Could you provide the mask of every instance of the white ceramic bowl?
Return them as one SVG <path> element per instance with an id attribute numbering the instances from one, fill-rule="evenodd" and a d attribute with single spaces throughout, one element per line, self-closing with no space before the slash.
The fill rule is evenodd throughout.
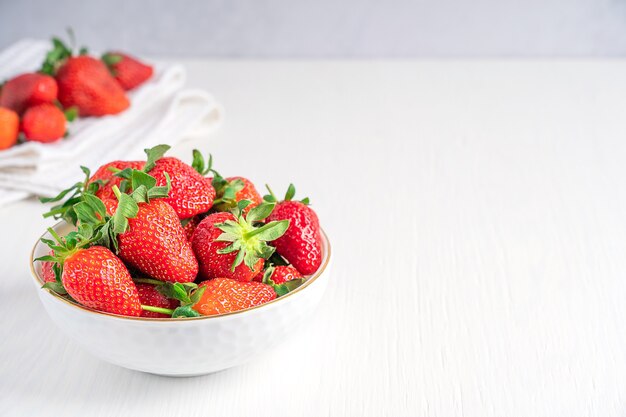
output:
<path id="1" fill-rule="evenodd" d="M 323 262 L 321 268 L 298 289 L 284 296 L 263 305 L 237 312 L 217 316 L 177 319 L 156 319 L 134 318 L 105 313 L 84 307 L 69 301 L 47 290 L 42 289 L 41 262 L 32 262 L 35 258 L 48 254 L 47 246 L 40 241 L 36 243 L 31 256 L 31 268 L 36 289 L 47 313 L 60 329 L 92 354 L 107 362 L 134 370 L 169 376 L 193 376 L 206 374 L 242 364 L 281 341 L 313 315 L 327 285 L 329 274 L 330 246 L 326 236 L 323 232 Z M 71 229 L 66 223 L 59 223 L 54 229 L 62 235 Z M 43 237 L 51 238 L 47 232 Z"/>

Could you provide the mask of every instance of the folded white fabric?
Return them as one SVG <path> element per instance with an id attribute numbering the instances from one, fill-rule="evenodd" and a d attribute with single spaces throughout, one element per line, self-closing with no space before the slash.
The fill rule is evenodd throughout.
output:
<path id="1" fill-rule="evenodd" d="M 129 109 L 118 115 L 95 118 L 78 119 L 69 125 L 70 136 L 55 143 L 47 144 L 28 142 L 0 152 L 0 206 L 25 198 L 30 195 L 51 196 L 82 179 L 80 164 L 94 169 L 106 162 L 118 159 L 135 159 L 144 157 L 143 149 L 163 143 L 173 145 L 197 128 L 207 134 L 219 127 L 222 119 L 222 108 L 209 94 L 201 90 L 184 89 L 185 71 L 182 66 L 156 63 L 153 78 L 128 95 L 132 104 Z M 48 41 L 22 40 L 0 53 L 0 81 L 21 73 L 38 69 L 51 45 Z"/>

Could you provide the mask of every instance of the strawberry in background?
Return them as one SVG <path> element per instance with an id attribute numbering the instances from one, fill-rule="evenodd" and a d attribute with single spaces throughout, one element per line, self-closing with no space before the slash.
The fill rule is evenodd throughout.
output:
<path id="1" fill-rule="evenodd" d="M 111 75 L 103 62 L 90 56 L 83 55 L 75 57 L 70 57 L 60 67 L 56 75 L 59 90 L 58 99 L 65 108 L 77 107 L 80 117 L 113 115 L 120 113 L 129 107 L 130 103 L 124 91 L 119 84 Z"/>
<path id="2" fill-rule="evenodd" d="M 148 65 L 129 55 L 119 52 L 108 52 L 102 56 L 102 60 L 107 66 L 113 76 L 124 90 L 129 91 L 139 86 L 152 77 L 153 73 L 153 67 Z"/>
<path id="3" fill-rule="evenodd" d="M 29 141 L 34 141 L 44 143 L 53 142 L 63 137 L 66 132 L 66 114 L 53 104 L 45 103 L 27 109 L 23 116 L 21 124 L 21 130 L 24 134 L 25 139 Z"/>
<path id="4" fill-rule="evenodd" d="M 49 50 L 39 71 L 19 74 L 0 85 L 0 150 L 7 149 L 23 141 L 18 141 L 21 130 L 24 141 L 36 141 L 42 143 L 54 142 L 67 134 L 66 121 L 72 121 L 77 117 L 98 117 L 118 114 L 128 109 L 131 104 L 125 92 L 134 89 L 152 77 L 154 71 L 152 67 L 129 55 L 121 52 L 108 52 L 100 58 L 90 56 L 86 48 L 74 51 L 74 36 L 69 30 L 71 48 L 58 38 L 52 38 L 53 48 Z"/>
<path id="5" fill-rule="evenodd" d="M 2 86 L 0 97 L 0 106 L 8 108 L 20 114 L 21 114 L 29 107 L 45 103 L 53 103 L 57 98 L 58 87 L 55 79 L 51 76 L 37 73 L 25 73 L 10 79 Z"/>
<path id="6" fill-rule="evenodd" d="M 81 48 L 78 55 L 74 54 L 73 50 L 57 38 L 53 38 L 53 49 L 48 53 L 40 71 L 41 72 L 55 77 L 58 85 L 58 99 L 64 108 L 76 107 L 80 117 L 113 115 L 119 113 L 131 106 L 125 92 L 119 84 L 111 75 L 105 64 L 99 59 L 89 56 L 85 48 Z"/>
<path id="7" fill-rule="evenodd" d="M 16 112 L 8 108 L 0 107 L 0 150 L 6 149 L 11 147 L 17 143 L 19 132 L 19 117 Z"/>

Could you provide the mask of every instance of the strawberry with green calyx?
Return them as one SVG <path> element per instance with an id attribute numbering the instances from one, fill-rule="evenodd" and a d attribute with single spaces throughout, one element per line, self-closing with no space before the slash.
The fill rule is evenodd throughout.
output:
<path id="1" fill-rule="evenodd" d="M 58 38 L 53 38 L 53 49 L 48 52 L 40 72 L 55 77 L 58 87 L 58 100 L 66 109 L 74 106 L 81 117 L 90 116 L 101 116 L 120 113 L 129 107 L 130 103 L 123 89 L 113 77 L 104 63 L 98 59 L 88 56 L 86 48 L 81 48 L 78 54 L 74 54 L 73 50 Z M 70 41 L 74 44 L 73 35 L 70 31 Z"/>
<path id="2" fill-rule="evenodd" d="M 198 264 L 188 240 L 176 214 L 170 205 L 162 199 L 156 199 L 149 202 L 138 204 L 138 209 L 134 216 L 128 219 L 128 225 L 122 233 L 121 229 L 118 236 L 119 248 L 119 255 L 125 262 L 144 273 L 159 280 L 177 282 L 191 282 L 195 280 L 198 270 Z M 114 216 L 119 212 L 119 207 Z"/>
<path id="3" fill-rule="evenodd" d="M 38 73 L 54 76 L 57 72 L 60 66 L 66 61 L 73 56 L 76 45 L 74 33 L 71 29 L 67 30 L 70 42 L 70 46 L 69 46 L 59 38 L 55 37 L 52 38 L 52 42 L 53 46 L 51 50 L 47 52 L 45 59 Z M 78 52 L 78 55 L 86 55 L 88 52 L 87 48 L 81 47 Z"/>
<path id="4" fill-rule="evenodd" d="M 172 189 L 165 201 L 171 205 L 181 219 L 189 218 L 201 213 L 205 213 L 212 207 L 215 196 L 215 191 L 211 184 L 192 167 L 176 158 L 162 156 L 171 148 L 167 145 L 159 145 L 153 148 L 144 150 L 149 158 L 142 170 L 157 179 L 157 185 L 165 185 L 166 181 L 164 173 L 168 173 L 171 178 Z M 130 170 L 123 170 L 115 175 L 127 179 Z M 124 190 L 123 186 L 119 187 Z"/>
<path id="5" fill-rule="evenodd" d="M 141 170 L 146 163 L 142 161 L 118 161 L 120 160 L 107 163 L 98 168 L 91 178 L 87 179 L 89 183 L 97 182 L 100 181 L 101 185 L 94 194 L 103 201 L 116 198 L 113 192 L 113 186 L 117 186 L 121 188 L 121 183 L 124 179 L 114 174 L 125 169 L 134 169 Z"/>
<path id="6" fill-rule="evenodd" d="M 198 225 L 192 237 L 192 246 L 200 265 L 200 274 L 205 280 L 220 277 L 230 278 L 241 281 L 250 281 L 262 270 L 264 259 L 268 259 L 275 250 L 266 243 L 281 237 L 289 225 L 289 221 L 269 222 L 261 226 L 256 226 L 269 216 L 274 208 L 275 203 L 264 203 L 250 210 L 247 214 L 242 214 L 249 202 L 245 200 L 239 203 L 233 213 L 223 212 L 210 214 Z"/>
<path id="7" fill-rule="evenodd" d="M 62 272 L 55 282 L 49 282 L 42 286 L 63 295 L 67 294 L 75 301 L 87 307 L 110 313 L 129 316 L 140 316 L 142 309 L 138 295 L 138 291 L 122 261 L 118 258 L 108 249 L 102 246 L 90 246 L 98 237 L 93 235 L 93 229 L 88 226 L 81 226 L 77 232 L 72 232 L 62 238 L 52 229 L 48 229 L 54 240 L 41 239 L 54 250 L 54 255 L 48 255 L 37 260 L 54 262 Z"/>
<path id="8" fill-rule="evenodd" d="M 301 274 L 310 275 L 317 271 L 322 264 L 322 244 L 321 231 L 317 214 L 308 206 L 309 198 L 299 201 L 292 200 L 295 194 L 295 187 L 291 184 L 283 201 L 276 203 L 276 198 L 269 187 L 270 195 L 265 197 L 266 201 L 272 202 L 277 205 L 274 211 L 268 216 L 267 221 L 275 221 L 290 220 L 290 226 L 282 236 L 272 242 L 277 252 L 296 268 Z"/>
<path id="9" fill-rule="evenodd" d="M 139 86 L 152 77 L 153 73 L 153 67 L 145 64 L 136 58 L 120 52 L 107 52 L 101 57 L 102 61 L 106 64 L 114 78 L 115 78 L 125 91 L 129 91 Z"/>
<path id="10" fill-rule="evenodd" d="M 286 266 L 272 266 L 268 267 L 263 275 L 262 282 L 267 283 L 280 284 L 284 284 L 291 281 L 295 281 L 300 280 L 304 281 L 304 277 L 297 269 L 290 265 Z"/>
<path id="11" fill-rule="evenodd" d="M 163 281 L 184 282 L 192 282 L 198 273 L 198 264 L 177 215 L 165 199 L 170 188 L 169 175 L 165 174 L 167 185 L 162 187 L 156 185 L 156 179 L 143 172 L 135 170 L 132 174 L 131 183 L 133 191 L 130 195 L 121 193 L 115 185 L 113 190 L 119 201 L 118 206 L 109 223 L 104 228 L 103 236 L 109 236 L 109 243 L 116 247 L 118 254 L 127 264 L 152 277 Z"/>
<path id="12" fill-rule="evenodd" d="M 69 57 L 57 71 L 56 78 L 59 88 L 58 99 L 65 108 L 76 107 L 81 117 L 113 115 L 123 112 L 130 106 L 130 102 L 122 88 L 111 75 L 104 63 L 98 59 L 87 55 Z"/>

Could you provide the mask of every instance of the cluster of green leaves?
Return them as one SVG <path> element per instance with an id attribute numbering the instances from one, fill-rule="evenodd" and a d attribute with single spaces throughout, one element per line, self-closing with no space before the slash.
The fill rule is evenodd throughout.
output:
<path id="1" fill-rule="evenodd" d="M 78 217 L 74 209 L 75 205 L 83 201 L 83 195 L 89 194 L 94 195 L 103 184 L 100 180 L 89 183 L 90 171 L 87 167 L 81 166 L 81 169 L 85 175 L 85 179 L 60 192 L 58 195 L 50 198 L 40 198 L 41 203 L 49 203 L 62 201 L 61 203 L 53 206 L 49 211 L 43 214 L 44 218 L 52 217 L 55 219 L 63 219 L 72 225 L 77 225 Z"/>
<path id="2" fill-rule="evenodd" d="M 263 196 L 263 200 L 267 202 L 271 202 L 275 203 L 280 202 L 270 187 L 266 183 L 266 187 L 269 193 L 270 194 Z M 294 184 L 289 184 L 288 188 L 283 201 L 291 201 L 295 195 L 296 191 Z M 310 205 L 310 200 L 307 196 L 303 199 L 299 201 L 306 205 Z"/>
<path id="3" fill-rule="evenodd" d="M 289 220 L 274 221 L 261 225 L 263 220 L 269 216 L 275 207 L 275 203 L 263 203 L 249 210 L 247 215 L 242 214 L 244 210 L 251 202 L 247 200 L 243 200 L 238 203 L 235 211 L 236 221 L 230 220 L 214 225 L 223 232 L 215 241 L 230 242 L 228 246 L 218 251 L 221 255 L 237 251 L 236 257 L 231 267 L 231 271 L 243 262 L 252 270 L 259 259 L 268 259 L 276 249 L 266 243 L 283 235 L 289 226 Z"/>

